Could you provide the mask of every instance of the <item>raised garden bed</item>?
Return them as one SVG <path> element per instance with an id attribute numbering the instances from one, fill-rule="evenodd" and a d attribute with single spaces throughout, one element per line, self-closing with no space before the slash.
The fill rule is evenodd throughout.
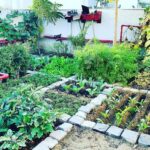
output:
<path id="1" fill-rule="evenodd" d="M 55 91 L 56 90 L 48 90 L 45 94 L 44 98 L 47 103 L 49 103 L 53 109 L 55 109 L 61 112 L 66 113 L 70 115 L 74 115 L 77 111 L 81 105 L 87 105 L 85 104 L 89 103 L 90 99 L 81 97 L 76 97 L 72 95 L 68 95 L 64 93 Z"/>
<path id="2" fill-rule="evenodd" d="M 0 73 L 0 82 L 9 78 L 9 75 L 4 73 Z"/>
<path id="3" fill-rule="evenodd" d="M 67 93 L 68 94 L 70 94 L 78 97 L 81 96 L 87 97 L 89 98 L 93 98 L 95 97 L 102 92 L 104 86 L 104 82 L 103 81 L 99 82 L 95 82 L 84 80 L 71 80 L 73 81 L 69 81 L 64 84 L 59 86 L 60 87 L 56 87 L 56 90 Z"/>
<path id="4" fill-rule="evenodd" d="M 120 127 L 124 129 L 126 128 L 131 130 L 138 131 L 148 134 L 150 134 L 150 111 L 149 113 L 150 107 L 150 94 L 148 94 L 140 92 L 134 92 L 122 90 L 117 90 L 113 92 L 111 96 L 110 96 L 95 110 L 88 116 L 88 119 L 102 123 L 106 124 L 113 125 Z"/>

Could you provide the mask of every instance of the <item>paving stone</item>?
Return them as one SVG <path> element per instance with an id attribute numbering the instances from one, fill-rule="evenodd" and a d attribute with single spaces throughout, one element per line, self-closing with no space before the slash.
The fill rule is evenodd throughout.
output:
<path id="1" fill-rule="evenodd" d="M 42 142 L 39 144 L 34 148 L 31 150 L 49 150 L 49 147 L 46 145 L 44 144 L 46 143 Z"/>
<path id="2" fill-rule="evenodd" d="M 126 129 L 125 129 L 122 134 L 121 137 L 127 141 L 133 144 L 137 144 L 136 143 L 139 136 L 139 133 L 137 132 Z"/>
<path id="3" fill-rule="evenodd" d="M 59 119 L 61 123 L 62 122 L 63 124 L 63 122 L 67 122 L 71 117 L 70 115 L 66 114 L 62 114 Z"/>
<path id="4" fill-rule="evenodd" d="M 118 138 L 120 137 L 122 132 L 123 132 L 123 129 L 120 128 L 115 126 L 111 126 L 106 132 L 108 135 Z"/>
<path id="5" fill-rule="evenodd" d="M 91 103 L 97 106 L 101 105 L 101 104 L 107 97 L 107 96 L 103 94 L 99 94 L 98 96 L 91 101 Z"/>
<path id="6" fill-rule="evenodd" d="M 82 111 L 78 111 L 75 115 L 81 117 L 85 119 L 87 115 L 86 113 Z"/>
<path id="7" fill-rule="evenodd" d="M 53 148 L 58 144 L 58 141 L 57 140 L 50 137 L 48 137 L 41 143 L 43 143 L 48 146 L 48 148 L 52 149 Z"/>
<path id="8" fill-rule="evenodd" d="M 72 124 L 68 123 L 64 123 L 57 128 L 66 132 L 70 132 L 73 126 Z"/>
<path id="9" fill-rule="evenodd" d="M 140 145 L 147 146 L 147 147 L 150 146 L 150 135 L 145 134 L 141 134 L 139 138 L 138 142 Z"/>
<path id="10" fill-rule="evenodd" d="M 115 88 L 106 88 L 108 89 L 104 89 L 102 93 L 108 95 L 110 95 L 114 89 Z"/>
<path id="11" fill-rule="evenodd" d="M 82 111 L 86 113 L 90 113 L 91 110 L 95 108 L 95 105 L 90 103 L 91 104 L 84 105 L 86 106 L 81 106 L 78 110 L 78 111 Z"/>
<path id="12" fill-rule="evenodd" d="M 50 137 L 51 137 L 59 141 L 63 139 L 67 134 L 67 132 L 60 130 L 55 130 L 57 131 L 53 131 L 50 135 Z"/>
<path id="13" fill-rule="evenodd" d="M 103 133 L 105 133 L 109 127 L 109 125 L 101 123 L 97 123 L 94 127 L 93 130 Z"/>
<path id="14" fill-rule="evenodd" d="M 140 90 L 138 91 L 142 94 L 147 94 L 148 92 L 148 90 Z"/>
<path id="15" fill-rule="evenodd" d="M 78 116 L 74 116 L 70 118 L 69 122 L 75 125 L 79 125 L 79 126 L 83 123 L 84 119 Z"/>
<path id="16" fill-rule="evenodd" d="M 89 128 L 93 128 L 94 127 L 96 123 L 91 121 L 87 121 L 87 120 L 83 122 L 81 126 L 84 127 Z"/>

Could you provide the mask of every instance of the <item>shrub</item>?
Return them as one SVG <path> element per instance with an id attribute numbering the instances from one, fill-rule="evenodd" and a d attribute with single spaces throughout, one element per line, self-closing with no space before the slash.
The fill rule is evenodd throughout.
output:
<path id="1" fill-rule="evenodd" d="M 26 85 L 24 84 L 32 85 L 36 88 L 37 87 L 47 86 L 59 80 L 59 78 L 60 77 L 51 75 L 43 74 L 35 74 L 31 76 L 27 76 L 17 79 L 9 79 L 6 83 L 0 84 L 0 98 L 6 97 L 6 96 L 11 94 L 12 92 L 16 91 L 24 86 Z"/>
<path id="2" fill-rule="evenodd" d="M 64 77 L 68 77 L 72 75 L 76 74 L 77 70 L 77 63 L 75 59 L 60 57 L 54 57 L 50 60 L 52 61 L 41 70 L 41 71 L 46 73 L 51 74 L 59 75 Z"/>
<path id="3" fill-rule="evenodd" d="M 19 76 L 25 74 L 29 64 L 29 58 L 30 56 L 28 50 L 29 52 L 29 46 L 28 48 L 27 44 L 18 44 L 20 43 L 6 46 L 0 48 L 0 55 L 1 59 L 0 60 L 0 72 L 2 72 L 10 74 L 11 77 L 15 77 L 14 78 Z"/>
<path id="4" fill-rule="evenodd" d="M 39 95 L 35 94 L 35 90 L 34 92 L 31 87 L 25 87 L 25 90 L 21 91 L 21 90 L 17 93 L 13 93 L 11 97 L 0 100 L 1 109 L 0 118 L 0 149 L 8 149 L 17 150 L 21 148 L 26 146 L 27 142 L 32 141 L 36 138 L 37 139 L 50 132 L 53 130 L 53 122 L 56 120 L 58 113 L 54 111 L 52 111 L 50 105 L 48 105 L 45 101 L 41 101 Z"/>
<path id="5" fill-rule="evenodd" d="M 135 49 L 131 49 L 128 45 L 123 44 L 119 45 L 117 45 L 111 48 L 105 45 L 96 43 L 92 45 L 87 45 L 83 50 L 77 51 L 76 56 L 78 60 L 80 71 L 79 73 L 83 75 L 83 77 L 89 78 L 92 77 L 93 79 L 97 79 L 102 78 L 106 81 L 112 83 L 118 82 L 127 83 L 128 80 L 136 75 L 138 70 L 138 54 L 139 50 Z"/>

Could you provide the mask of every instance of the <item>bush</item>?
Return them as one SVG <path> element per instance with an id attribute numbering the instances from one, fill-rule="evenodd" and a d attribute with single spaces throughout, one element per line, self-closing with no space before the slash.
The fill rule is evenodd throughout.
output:
<path id="1" fill-rule="evenodd" d="M 21 90 L 17 93 L 13 93 L 11 97 L 0 100 L 1 111 L 0 116 L 0 149 L 6 150 L 5 149 L 17 150 L 21 148 L 26 146 L 27 142 L 32 141 L 32 144 L 29 145 L 33 145 L 33 140 L 36 139 L 41 138 L 42 136 L 47 134 L 53 130 L 53 122 L 56 120 L 58 113 L 54 111 L 52 111 L 50 105 L 44 101 L 41 100 L 39 95 L 35 94 L 35 90 L 34 92 L 31 87 L 25 87 L 25 90 Z"/>
<path id="2" fill-rule="evenodd" d="M 6 46 L 0 48 L 0 72 L 7 73 L 12 77 L 15 78 L 21 75 L 23 75 L 25 74 L 29 64 L 29 58 L 30 56 L 28 50 L 29 52 L 29 46 L 28 48 L 27 44 L 18 44 L 20 43 Z"/>
<path id="3" fill-rule="evenodd" d="M 76 74 L 77 70 L 77 63 L 75 59 L 60 57 L 54 57 L 50 60 L 52 61 L 41 70 L 41 71 L 49 74 L 59 75 L 64 77 L 68 77 L 72 75 Z"/>
<path id="4" fill-rule="evenodd" d="M 29 85 L 29 84 L 34 86 L 35 88 L 39 87 L 43 88 L 42 87 L 48 86 L 55 82 L 59 80 L 59 78 L 60 77 L 51 75 L 43 74 L 37 74 L 39 73 L 35 74 L 31 76 L 27 76 L 17 79 L 10 79 L 6 81 L 8 82 L 1 84 L 0 85 L 0 99 L 9 95 L 13 92 L 18 90 L 19 89 L 20 89 L 27 84 Z"/>
<path id="5" fill-rule="evenodd" d="M 80 74 L 84 75 L 83 76 L 83 77 L 88 78 L 92 77 L 93 79 L 97 79 L 102 78 L 106 81 L 110 83 L 121 82 L 126 84 L 128 80 L 136 75 L 138 71 L 138 54 L 139 50 L 135 49 L 131 49 L 128 45 L 123 44 L 119 45 L 117 45 L 111 48 L 105 45 L 96 43 L 92 45 L 87 45 L 83 50 L 77 51 L 76 56 L 78 60 L 80 70 Z"/>

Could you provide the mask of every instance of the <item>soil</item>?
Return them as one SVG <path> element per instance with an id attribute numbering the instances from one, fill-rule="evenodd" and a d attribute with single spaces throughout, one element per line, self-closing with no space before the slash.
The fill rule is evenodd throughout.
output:
<path id="1" fill-rule="evenodd" d="M 86 129 L 75 127 L 74 128 L 71 133 L 69 133 L 65 139 L 60 142 L 60 143 L 53 148 L 53 150 L 150 150 L 150 148 L 145 148 L 140 146 L 134 145 L 132 145 L 122 140 L 113 138 L 106 135 L 104 135 L 100 133 Z"/>
<path id="2" fill-rule="evenodd" d="M 87 117 L 87 119 L 95 122 L 99 121 L 100 122 L 107 124 L 115 125 L 122 128 L 127 128 L 135 131 L 139 131 L 138 126 L 141 120 L 141 119 L 145 119 L 149 111 L 150 107 L 150 96 L 149 96 L 145 94 L 136 93 L 138 94 L 125 92 L 121 91 L 123 92 L 116 95 L 118 95 L 118 99 L 114 94 L 107 99 L 107 101 L 104 101 L 100 106 L 93 110 L 92 111 Z M 150 127 L 148 127 L 148 128 L 141 131 L 143 133 L 150 134 Z M 117 112 L 119 114 L 120 112 L 120 123 L 117 119 L 116 116 Z M 133 102 L 131 104 L 130 98 Z M 135 112 L 134 109 L 134 108 L 136 108 Z M 113 92 L 116 93 L 116 92 L 117 91 Z M 133 111 L 130 110 L 133 109 Z M 121 96 L 119 95 L 122 94 Z"/>

